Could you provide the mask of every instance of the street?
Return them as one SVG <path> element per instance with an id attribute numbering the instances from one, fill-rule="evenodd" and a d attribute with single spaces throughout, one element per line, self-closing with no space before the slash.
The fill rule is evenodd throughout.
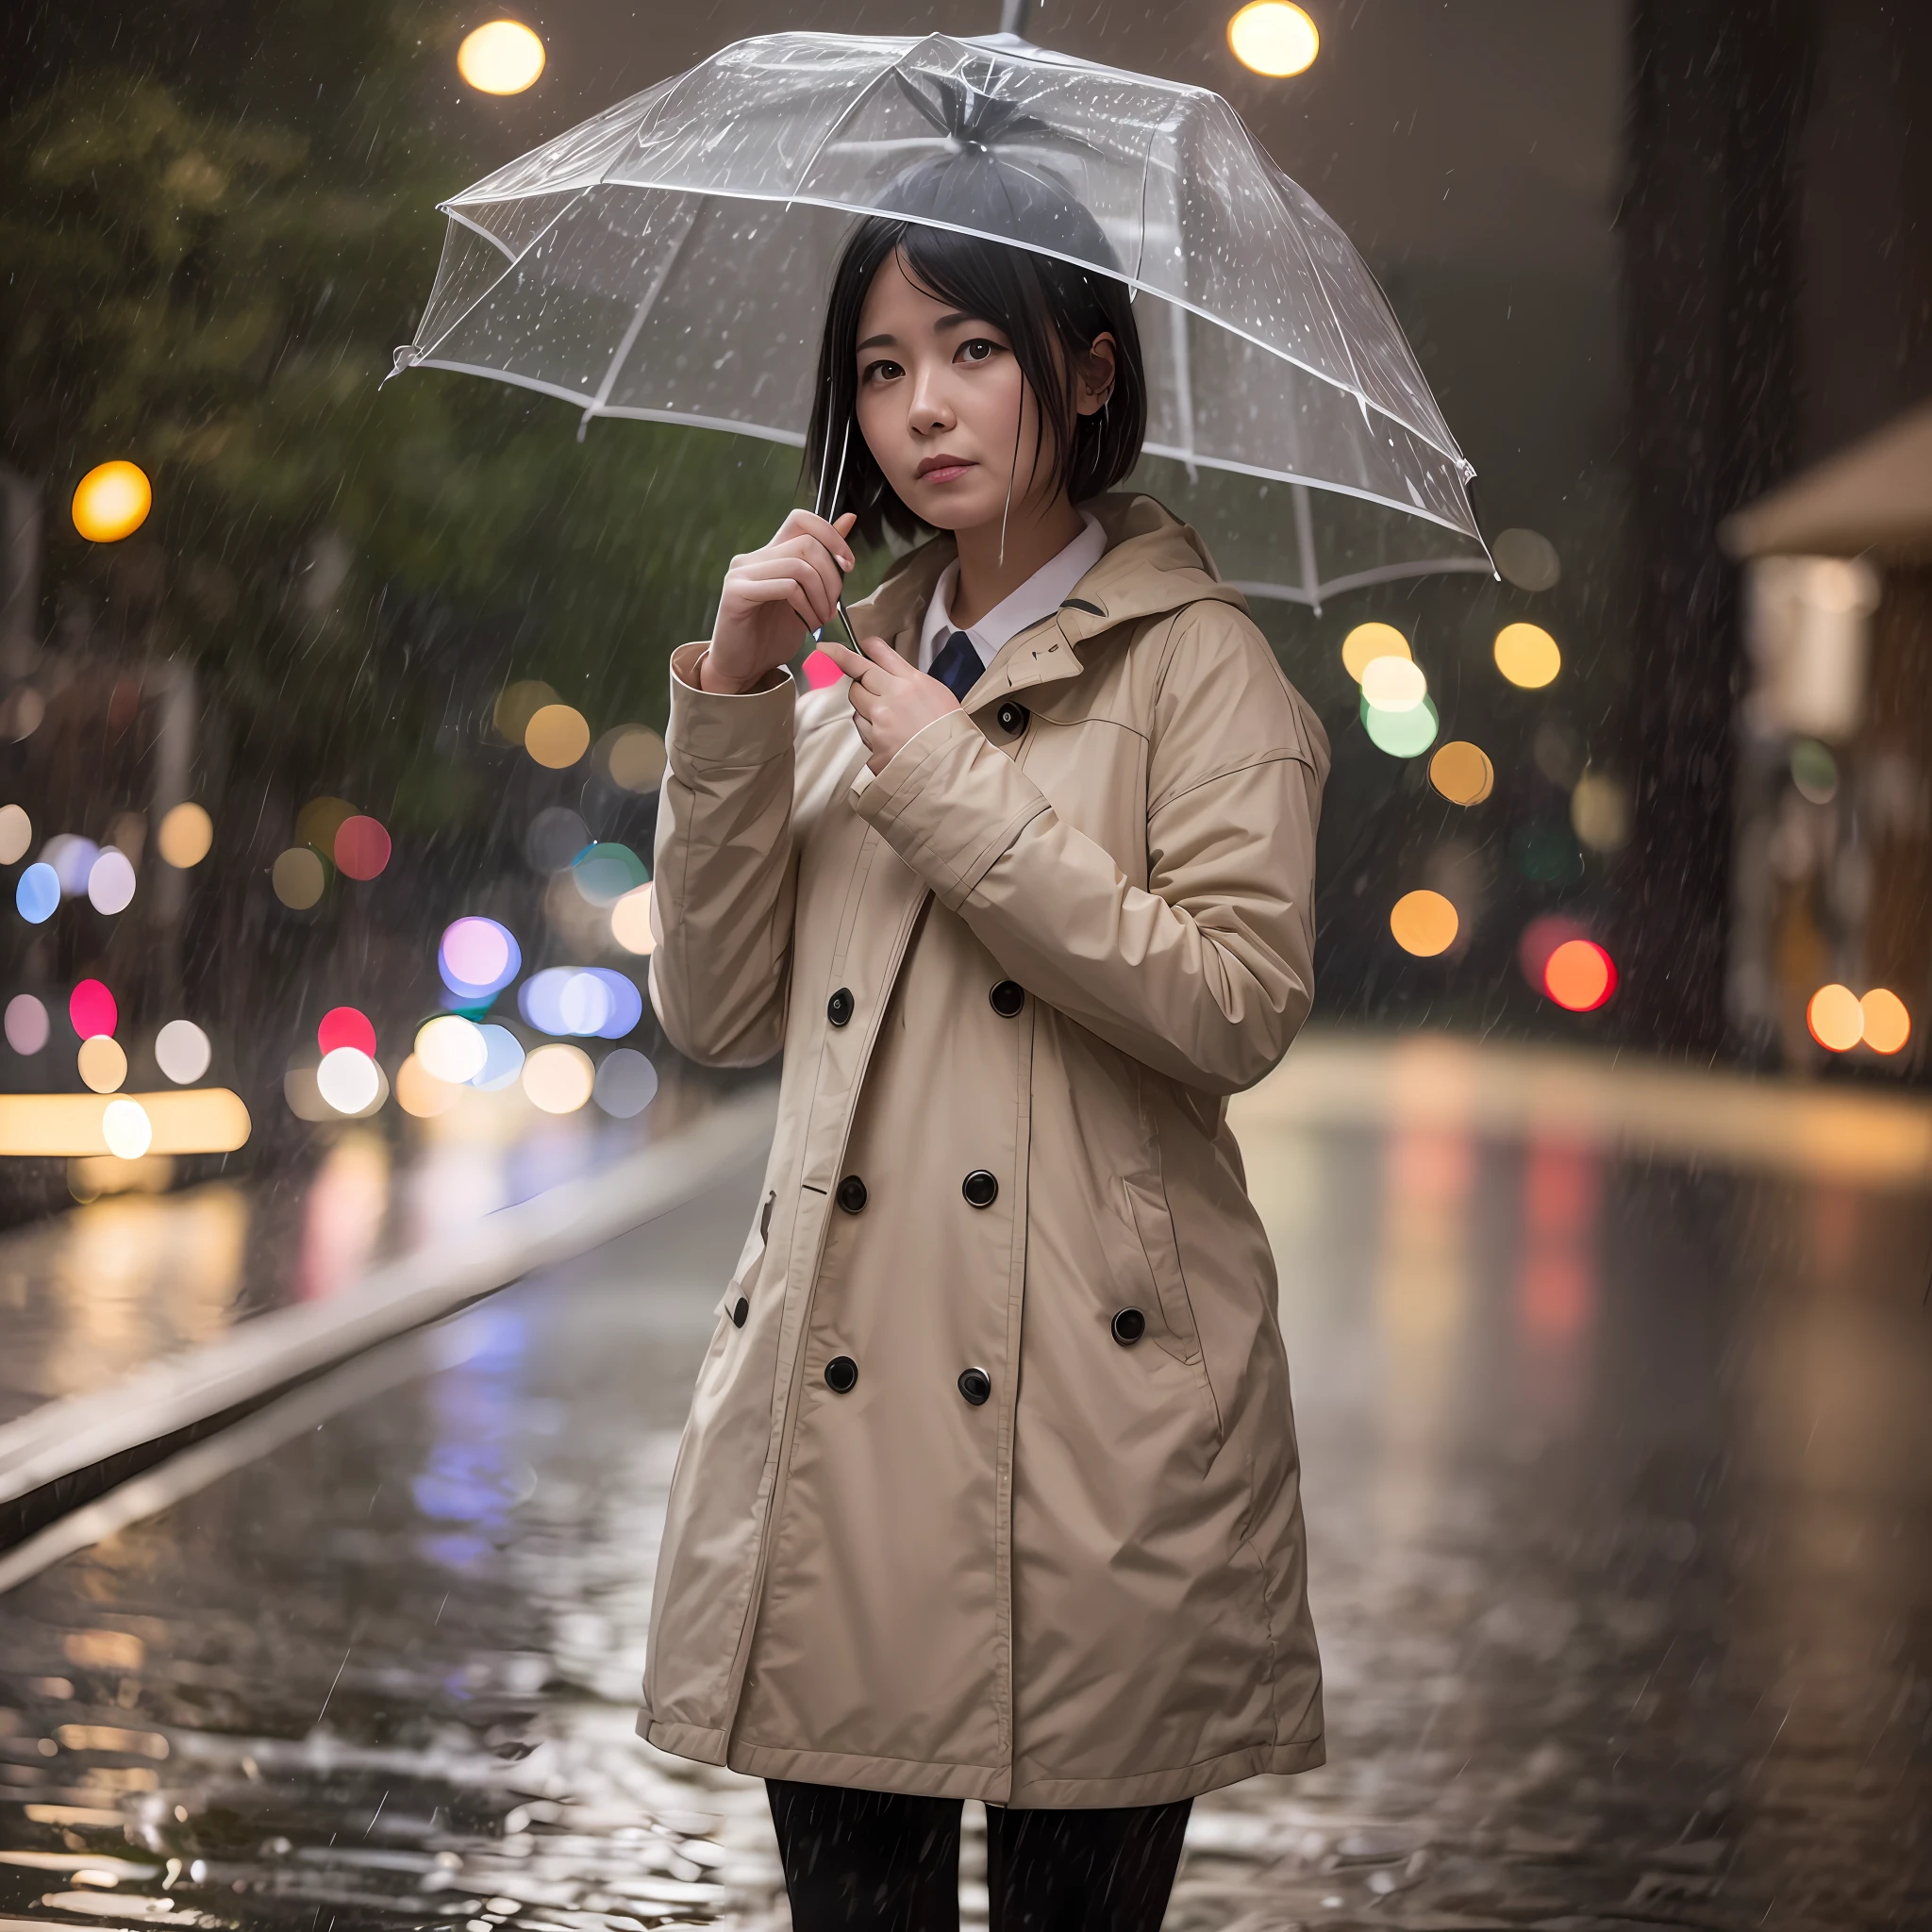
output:
<path id="1" fill-rule="evenodd" d="M 1328 1041 L 1309 1052 L 1306 1099 L 1236 1112 L 1279 1263 L 1309 1515 L 1313 1601 L 1326 1664 L 1330 1764 L 1310 1775 L 1241 1784 L 1197 1803 L 1168 1926 L 1269 1932 L 1292 1925 L 1907 1927 L 1932 1917 L 1932 1318 L 1924 1304 L 1932 1205 L 1854 1134 L 1807 1178 L 1755 1173 L 1714 1128 L 1709 1158 L 1643 1158 L 1569 1136 L 1457 1129 L 1453 1108 L 1329 1108 L 1338 1074 L 1365 1091 L 1390 1056 Z M 787 1924 L 760 1787 L 655 1753 L 631 1735 L 656 1543 L 685 1402 L 758 1179 L 746 1165 L 660 1222 L 340 1371 L 174 1504 L 0 1598 L 0 1907 L 137 1925 L 556 1927 Z M 985 1919 L 970 1806 L 966 1917 Z"/>

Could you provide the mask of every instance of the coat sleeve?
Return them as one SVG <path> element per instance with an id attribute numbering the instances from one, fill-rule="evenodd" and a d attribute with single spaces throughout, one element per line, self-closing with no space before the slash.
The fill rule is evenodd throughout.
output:
<path id="1" fill-rule="evenodd" d="M 1281 675 L 1264 641 L 1246 618 L 1222 603 L 1202 603 L 1180 614 L 1168 629 L 1147 741 L 1146 890 L 1129 881 L 1105 846 L 1061 818 L 1037 785 L 961 711 L 920 732 L 855 799 L 856 806 L 1028 991 L 1151 1068 L 1196 1089 L 1224 1095 L 1254 1084 L 1282 1058 L 1311 1006 L 1315 839 L 1328 751 L 1320 723 Z"/>
<path id="2" fill-rule="evenodd" d="M 650 989 L 653 1005 L 670 1041 L 690 1058 L 707 1065 L 746 1066 L 767 1059 L 782 1046 L 796 877 L 792 833 L 795 689 L 790 676 L 741 697 L 706 692 L 692 681 L 702 644 L 686 644 L 673 654 L 666 772 L 660 791 L 655 846 Z"/>

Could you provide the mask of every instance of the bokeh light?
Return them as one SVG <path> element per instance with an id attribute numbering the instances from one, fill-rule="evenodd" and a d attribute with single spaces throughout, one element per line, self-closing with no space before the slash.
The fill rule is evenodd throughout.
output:
<path id="1" fill-rule="evenodd" d="M 59 907 L 61 896 L 59 877 L 53 866 L 42 860 L 25 868 L 16 885 L 16 908 L 23 919 L 33 924 L 44 924 Z"/>
<path id="2" fill-rule="evenodd" d="M 1553 1002 L 1570 1011 L 1578 1013 L 1596 1009 L 1607 1003 L 1615 991 L 1617 976 L 1614 963 L 1605 948 L 1585 937 L 1567 940 L 1552 951 L 1543 969 L 1542 990 Z"/>
<path id="3" fill-rule="evenodd" d="M 10 865 L 23 857 L 31 846 L 33 834 L 30 817 L 21 806 L 11 803 L 0 808 L 0 865 Z"/>
<path id="4" fill-rule="evenodd" d="M 99 979 L 88 978 L 77 983 L 70 995 L 68 1006 L 70 1021 L 76 1035 L 83 1040 L 98 1035 L 109 1035 L 114 1032 L 118 1020 L 117 1005 L 109 990 Z"/>
<path id="5" fill-rule="evenodd" d="M 553 874 L 568 867 L 579 852 L 592 842 L 587 824 L 578 813 L 566 807 L 553 806 L 539 811 L 526 828 L 524 844 L 525 857 L 532 869 L 541 874 Z"/>
<path id="6" fill-rule="evenodd" d="M 286 849 L 275 860 L 271 873 L 272 885 L 277 898 L 285 907 L 297 911 L 311 909 L 321 899 L 325 885 L 326 875 L 323 861 L 311 849 L 302 846 Z"/>
<path id="7" fill-rule="evenodd" d="M 594 1087 L 594 1070 L 589 1056 L 575 1046 L 554 1042 L 538 1048 L 529 1055 L 522 1071 L 522 1085 L 532 1104 L 544 1112 L 561 1115 L 580 1109 L 591 1097 Z"/>
<path id="8" fill-rule="evenodd" d="M 1460 806 L 1471 807 L 1488 799 L 1493 788 L 1494 767 L 1486 754 L 1477 745 L 1466 741 L 1451 741 L 1443 744 L 1433 756 L 1428 769 L 1431 784 L 1441 795 Z"/>
<path id="9" fill-rule="evenodd" d="M 1421 755 L 1434 741 L 1440 722 L 1433 701 L 1425 698 L 1420 705 L 1408 710 L 1388 711 L 1363 701 L 1359 711 L 1367 735 L 1377 747 L 1390 756 L 1406 759 Z"/>
<path id="10" fill-rule="evenodd" d="M 647 883 L 621 897 L 611 909 L 610 921 L 612 935 L 616 941 L 627 951 L 637 956 L 649 956 L 654 950 L 655 937 L 651 922 L 653 884 Z"/>
<path id="11" fill-rule="evenodd" d="M 1790 755 L 1790 767 L 1794 787 L 1809 803 L 1826 805 L 1836 796 L 1840 783 L 1837 762 L 1828 747 L 1820 741 L 1801 738 L 1792 744 Z"/>
<path id="12" fill-rule="evenodd" d="M 5 1008 L 4 1023 L 5 1038 L 14 1052 L 25 1056 L 37 1054 L 45 1046 L 50 1031 L 50 1019 L 43 1002 L 32 994 L 21 993 L 11 998 Z"/>
<path id="13" fill-rule="evenodd" d="M 452 1085 L 467 1084 L 485 1068 L 488 1054 L 487 1043 L 478 1026 L 458 1014 L 442 1014 L 425 1023 L 416 1034 L 414 1056 L 433 1076 Z"/>
<path id="14" fill-rule="evenodd" d="M 331 852 L 338 869 L 346 876 L 357 881 L 369 881 L 382 874 L 391 856 L 391 835 L 375 818 L 359 813 L 344 820 L 336 831 Z"/>
<path id="15" fill-rule="evenodd" d="M 1561 652 L 1551 633 L 1533 624 L 1519 622 L 1503 626 L 1494 641 L 1493 654 L 1497 667 L 1507 680 L 1521 689 L 1541 689 L 1552 683 L 1561 668 Z"/>
<path id="16" fill-rule="evenodd" d="M 1557 552 L 1548 539 L 1534 530 L 1518 527 L 1505 529 L 1495 539 L 1491 553 L 1499 573 L 1510 583 L 1522 589 L 1539 592 L 1552 588 L 1560 580 L 1561 567 Z"/>
<path id="17" fill-rule="evenodd" d="M 1391 910 L 1390 929 L 1399 947 L 1414 957 L 1430 958 L 1443 953 L 1455 942 L 1459 929 L 1459 918 L 1453 904 L 1443 895 L 1431 890 L 1414 890 L 1401 897 Z"/>
<path id="18" fill-rule="evenodd" d="M 42 850 L 42 858 L 54 869 L 64 897 L 78 897 L 86 893 L 89 875 L 101 850 L 92 841 L 75 834 L 59 834 L 49 840 Z"/>
<path id="19" fill-rule="evenodd" d="M 128 537 L 145 522 L 152 506 L 152 487 L 146 475 L 135 462 L 116 458 L 94 467 L 80 479 L 72 500 L 72 517 L 77 532 L 90 541 L 113 542 Z"/>
<path id="20" fill-rule="evenodd" d="M 843 675 L 835 661 L 823 649 L 814 649 L 805 658 L 802 670 L 808 690 L 823 690 L 836 684 Z"/>
<path id="21" fill-rule="evenodd" d="M 554 1036 L 570 1035 L 620 1039 L 634 1028 L 642 1016 L 642 996 L 635 985 L 623 974 L 609 969 L 557 967 L 533 974 L 518 991 L 519 1009 L 526 1022 L 537 1030 Z"/>
<path id="22" fill-rule="evenodd" d="M 1600 852 L 1615 852 L 1628 842 L 1632 827 L 1630 799 L 1624 785 L 1605 774 L 1586 772 L 1577 781 L 1572 793 L 1571 817 L 1573 828 L 1583 844 Z"/>
<path id="23" fill-rule="evenodd" d="M 139 1159 L 150 1150 L 154 1137 L 153 1124 L 146 1110 L 137 1100 L 122 1098 L 110 1102 L 103 1111 L 102 1132 L 109 1153 L 124 1160 Z"/>
<path id="24" fill-rule="evenodd" d="M 318 1050 L 325 1056 L 341 1048 L 353 1047 L 373 1059 L 377 1050 L 377 1036 L 372 1021 L 359 1009 L 344 1005 L 328 1009 L 317 1026 Z"/>
<path id="25" fill-rule="evenodd" d="M 618 788 L 635 794 L 646 794 L 659 789 L 666 763 L 664 741 L 658 733 L 642 725 L 625 724 L 607 734 L 600 743 L 600 766 Z"/>
<path id="26" fill-rule="evenodd" d="M 337 1114 L 353 1115 L 362 1113 L 376 1101 L 380 1088 L 379 1074 L 372 1058 L 356 1046 L 341 1046 L 324 1055 L 313 1077 L 322 1098 Z"/>
<path id="27" fill-rule="evenodd" d="M 1297 75 L 1311 66 L 1319 52 L 1320 35 L 1309 14 L 1290 0 L 1251 0 L 1230 18 L 1226 38 L 1237 58 L 1252 71 L 1273 78 Z"/>
<path id="28" fill-rule="evenodd" d="M 494 1023 L 484 1023 L 477 1028 L 484 1041 L 486 1055 L 483 1066 L 471 1079 L 469 1085 L 485 1091 L 500 1091 L 513 1084 L 520 1076 L 526 1057 L 522 1043 L 508 1027 Z"/>
<path id="29" fill-rule="evenodd" d="M 635 852 L 622 842 L 603 841 L 588 846 L 574 858 L 571 869 L 573 881 L 581 896 L 590 904 L 603 908 L 614 907 L 618 900 L 648 880 L 648 870 Z"/>
<path id="30" fill-rule="evenodd" d="M 157 1062 L 164 1076 L 175 1085 L 188 1085 L 199 1079 L 206 1074 L 211 1059 L 211 1044 L 205 1031 L 190 1020 L 181 1019 L 168 1023 L 160 1028 L 156 1038 L 155 1052 Z"/>
<path id="31" fill-rule="evenodd" d="M 1875 988 L 1866 993 L 1861 1002 L 1863 1042 L 1877 1054 L 1889 1056 L 1901 1051 L 1909 1041 L 1911 1029 L 1910 1015 L 1903 1000 L 1889 989 Z"/>
<path id="32" fill-rule="evenodd" d="M 590 727 L 583 715 L 571 706 L 556 702 L 540 708 L 531 717 L 524 734 L 525 749 L 537 763 L 550 769 L 565 769 L 580 761 L 589 747 L 591 739 Z"/>
<path id="33" fill-rule="evenodd" d="M 1859 1043 L 1864 1032 L 1864 1014 L 1861 1001 L 1848 987 L 1833 982 L 1816 990 L 1807 1007 L 1807 1025 L 1816 1042 L 1829 1051 L 1839 1053 L 1847 1052 Z"/>
<path id="34" fill-rule="evenodd" d="M 394 1090 L 398 1103 L 405 1112 L 416 1118 L 433 1118 L 448 1111 L 461 1096 L 461 1089 L 435 1077 L 413 1054 L 405 1058 L 397 1073 Z"/>
<path id="35" fill-rule="evenodd" d="M 1390 712 L 1406 712 L 1417 708 L 1427 697 L 1427 681 L 1420 666 L 1408 658 L 1384 655 L 1374 659 L 1364 667 L 1361 681 L 1363 702 L 1374 708 Z"/>
<path id="36" fill-rule="evenodd" d="M 546 59 L 542 42 L 530 28 L 515 21 L 500 19 L 476 28 L 465 37 L 458 49 L 457 65 L 461 78 L 476 91 L 495 95 L 509 95 L 526 91 L 541 76 Z"/>
<path id="37" fill-rule="evenodd" d="M 1371 622 L 1355 626 L 1344 639 L 1341 649 L 1344 667 L 1357 683 L 1361 682 L 1368 665 L 1378 658 L 1391 657 L 1407 659 L 1411 657 L 1409 645 L 1402 632 L 1386 623 Z"/>
<path id="38" fill-rule="evenodd" d="M 631 1048 L 618 1048 L 609 1053 L 597 1070 L 594 1084 L 594 1099 L 601 1109 L 614 1118 L 630 1119 L 642 1112 L 656 1096 L 659 1085 L 657 1071 L 646 1056 Z"/>
<path id="39" fill-rule="evenodd" d="M 317 854 L 333 859 L 336 836 L 342 824 L 358 814 L 358 808 L 347 800 L 332 795 L 322 795 L 308 801 L 298 813 L 295 822 L 295 837 L 299 842 L 310 846 Z"/>
<path id="40" fill-rule="evenodd" d="M 542 680 L 525 679 L 511 682 L 500 692 L 492 708 L 491 721 L 496 734 L 508 743 L 522 745 L 530 719 L 543 707 L 558 702 L 558 693 Z"/>
<path id="41" fill-rule="evenodd" d="M 136 875 L 134 868 L 125 855 L 117 849 L 109 848 L 101 852 L 91 868 L 87 878 L 87 896 L 96 910 L 107 915 L 118 914 L 131 903 L 136 891 Z"/>
<path id="42" fill-rule="evenodd" d="M 479 915 L 467 915 L 452 923 L 445 930 L 438 951 L 439 972 L 446 987 L 467 1005 L 488 1000 L 508 985 L 521 969 L 522 954 L 512 932 L 498 922 Z"/>
<path id="43" fill-rule="evenodd" d="M 84 1084 L 95 1093 L 116 1092 L 125 1083 L 127 1072 L 127 1059 L 124 1049 L 110 1035 L 103 1033 L 83 1040 L 77 1053 L 77 1070 Z"/>
<path id="44" fill-rule="evenodd" d="M 211 846 L 213 831 L 212 821 L 207 810 L 198 803 L 185 802 L 173 807 L 162 819 L 156 838 L 161 858 L 171 866 L 183 870 L 192 868 L 206 857 Z"/>

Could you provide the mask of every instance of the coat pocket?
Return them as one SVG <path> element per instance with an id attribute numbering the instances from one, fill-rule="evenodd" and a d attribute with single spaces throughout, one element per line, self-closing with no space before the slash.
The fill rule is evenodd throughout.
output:
<path id="1" fill-rule="evenodd" d="M 771 1221 L 775 1200 L 775 1191 L 770 1191 L 763 1199 L 758 1219 L 749 1232 L 729 1282 L 721 1298 L 717 1311 L 720 1316 L 736 1320 L 735 1310 L 741 1299 L 748 1300 L 758 1283 L 768 1243 Z"/>
<path id="2" fill-rule="evenodd" d="M 1148 1340 L 1189 1367 L 1196 1378 L 1218 1441 L 1222 1432 L 1221 1411 L 1206 1369 L 1204 1350 L 1180 1260 L 1173 1221 L 1162 1193 L 1143 1180 L 1122 1179 L 1128 1217 L 1136 1235 L 1159 1313 L 1159 1324 L 1149 1329 Z"/>

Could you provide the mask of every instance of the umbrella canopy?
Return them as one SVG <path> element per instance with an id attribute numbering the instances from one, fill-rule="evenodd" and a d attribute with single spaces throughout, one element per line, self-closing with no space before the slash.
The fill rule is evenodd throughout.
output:
<path id="1" fill-rule="evenodd" d="M 1343 589 L 1439 569 L 1491 569 L 1467 494 L 1473 472 L 1457 448 L 1379 288 L 1342 232 L 1260 149 L 1231 108 L 1212 92 L 1058 56 L 1008 34 L 969 40 L 781 33 L 739 42 L 523 157 L 444 204 L 450 225 L 436 283 L 413 342 L 396 351 L 396 368 L 433 367 L 492 376 L 565 399 L 585 414 L 690 424 L 804 444 L 819 334 L 832 267 L 856 218 L 882 213 L 1026 247 L 1123 280 L 1133 291 L 1150 386 L 1144 481 L 1208 532 L 1226 575 L 1252 591 L 1313 605 Z"/>

